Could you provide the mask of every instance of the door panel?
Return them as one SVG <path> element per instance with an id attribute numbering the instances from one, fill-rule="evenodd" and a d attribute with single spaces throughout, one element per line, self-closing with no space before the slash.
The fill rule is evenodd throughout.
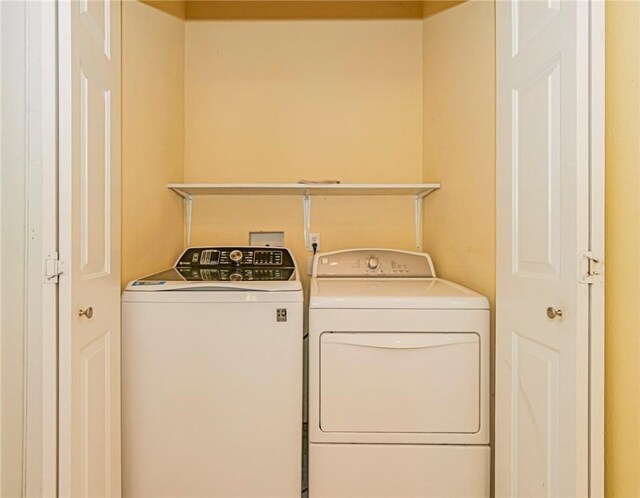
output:
<path id="1" fill-rule="evenodd" d="M 93 35 L 97 43 L 101 45 L 106 57 L 110 59 L 111 47 L 110 39 L 112 29 L 110 7 L 112 0 L 80 0 L 80 10 L 81 18 L 89 32 Z"/>
<path id="2" fill-rule="evenodd" d="M 489 409 L 489 310 L 343 309 L 312 309 L 309 318 L 309 438 L 312 443 L 439 444 L 483 445 L 489 443 L 490 416 Z M 474 412 L 479 412 L 480 430 L 474 433 L 416 432 L 326 432 L 326 430 L 343 430 L 337 424 L 353 428 L 355 417 L 362 417 L 363 422 L 387 430 L 406 430 L 408 425 L 414 430 L 434 430 L 437 423 L 445 430 L 451 430 L 441 412 L 430 413 L 433 406 L 443 407 L 446 403 L 465 406 L 453 418 L 457 426 L 454 430 L 471 425 L 464 417 L 474 418 L 474 427 L 469 430 L 478 430 Z M 443 386 L 455 383 L 458 390 L 471 378 L 475 380 L 468 404 L 459 396 L 438 389 Z M 336 402 L 340 397 L 347 398 L 349 409 Z M 477 346 L 479 365 L 469 351 Z M 400 406 L 388 401 L 402 396 Z M 415 355 L 420 361 L 402 361 Z M 327 406 L 328 397 L 334 398 L 331 406 Z M 442 412 L 454 412 L 449 405 Z M 328 356 L 326 346 L 334 349 Z M 396 388 L 407 396 L 394 393 Z M 367 411 L 366 404 L 375 409 Z M 321 410 L 325 418 L 320 422 Z M 480 400 L 478 409 L 474 400 Z"/>
<path id="3" fill-rule="evenodd" d="M 560 164 L 559 152 L 560 108 L 560 59 L 555 57 L 552 62 L 528 77 L 513 90 L 512 128 L 514 195 L 513 224 L 515 233 L 513 257 L 515 274 L 557 280 L 559 276 L 560 252 L 560 225 L 559 186 Z"/>
<path id="4" fill-rule="evenodd" d="M 559 424 L 559 356 L 558 352 L 514 334 L 512 341 L 512 377 L 511 382 L 513 403 L 512 426 L 518 430 L 513 436 L 515 442 L 512 446 L 515 477 L 510 496 L 538 496 L 558 496 L 559 435 L 557 431 Z M 539 476 L 545 476 L 545 479 L 535 479 Z"/>
<path id="5" fill-rule="evenodd" d="M 497 308 L 496 351 L 496 496 L 588 496 L 589 348 L 589 288 L 581 282 L 579 255 L 589 250 L 589 54 L 589 2 L 568 0 L 561 2 L 524 1 L 496 3 L 497 35 Z"/>
<path id="6" fill-rule="evenodd" d="M 325 432 L 447 433 L 478 433 L 480 426 L 480 337 L 474 333 L 396 333 L 322 333 L 320 340 L 320 428 Z"/>
<path id="7" fill-rule="evenodd" d="M 108 408 L 114 395 L 111 383 L 111 369 L 110 332 L 108 330 L 80 351 L 80 397 L 81 415 L 80 419 L 81 433 L 81 489 L 84 496 L 112 496 L 111 483 L 106 477 L 110 474 L 110 470 L 104 471 L 110 464 L 110 448 L 111 419 L 108 415 Z"/>
<path id="8" fill-rule="evenodd" d="M 100 1 L 59 0 L 58 5 L 59 123 L 59 248 L 64 271 L 60 279 L 59 294 L 59 496 L 116 497 L 121 495 L 120 404 L 120 91 L 120 4 L 118 0 Z"/>
<path id="9" fill-rule="evenodd" d="M 311 443 L 309 451 L 313 469 L 309 476 L 309 487 L 313 498 L 380 498 L 384 497 L 401 498 L 465 498 L 490 496 L 491 467 L 490 448 L 486 446 L 411 444 L 317 444 Z"/>
<path id="10" fill-rule="evenodd" d="M 112 146 L 110 137 L 111 107 L 111 91 L 86 67 L 80 67 L 80 107 L 81 123 L 80 127 L 81 171 L 80 210 L 81 216 L 80 227 L 82 280 L 97 278 L 109 274 L 110 252 L 109 242 L 111 238 L 110 209 L 109 202 L 110 198 L 111 154 Z"/>
<path id="11" fill-rule="evenodd" d="M 512 0 L 512 55 L 516 57 L 520 46 L 524 46 L 531 42 L 549 23 L 555 19 L 560 12 L 561 8 L 561 4 L 560 0 L 550 0 L 546 1 L 534 0 Z"/>

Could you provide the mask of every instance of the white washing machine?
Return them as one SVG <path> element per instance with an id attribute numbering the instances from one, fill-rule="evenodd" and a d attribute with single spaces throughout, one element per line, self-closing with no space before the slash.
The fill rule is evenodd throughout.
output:
<path id="1" fill-rule="evenodd" d="M 131 282 L 123 295 L 122 387 L 123 493 L 124 497 L 301 497 L 302 411 L 303 295 L 294 258 L 287 249 L 258 247 L 199 247 L 187 249 L 179 258 L 174 268 Z"/>
<path id="2" fill-rule="evenodd" d="M 309 338 L 309 493 L 310 498 L 443 497 L 489 497 L 490 489 L 489 303 L 486 298 L 457 284 L 437 278 L 431 259 L 427 254 L 383 249 L 357 249 L 320 254 L 315 257 L 310 287 Z"/>

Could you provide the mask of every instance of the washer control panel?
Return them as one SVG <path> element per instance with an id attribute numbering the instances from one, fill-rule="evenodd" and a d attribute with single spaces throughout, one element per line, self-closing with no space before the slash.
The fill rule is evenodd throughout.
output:
<path id="1" fill-rule="evenodd" d="M 189 281 L 269 281 L 289 281 L 294 273 L 294 269 L 280 268 L 249 268 L 245 267 L 237 268 L 215 268 L 191 267 L 189 268 L 179 268 L 177 270 L 183 278 Z"/>
<path id="2" fill-rule="evenodd" d="M 220 280 L 224 281 L 259 280 L 290 280 L 295 273 L 295 265 L 293 257 L 289 250 L 285 248 L 253 247 L 192 247 L 186 249 L 175 264 L 175 269 L 185 278 L 189 280 Z"/>
<path id="3" fill-rule="evenodd" d="M 436 276 L 430 254 L 388 249 L 354 249 L 352 250 L 338 251 L 326 253 L 320 253 L 315 256 L 313 268 L 313 277 L 341 277 L 345 278 L 354 277 L 430 278 Z"/>

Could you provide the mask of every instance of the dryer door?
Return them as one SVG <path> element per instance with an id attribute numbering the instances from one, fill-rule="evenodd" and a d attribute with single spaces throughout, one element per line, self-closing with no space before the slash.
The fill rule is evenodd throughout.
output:
<path id="1" fill-rule="evenodd" d="M 377 433 L 477 433 L 480 429 L 481 382 L 480 377 L 480 337 L 477 333 L 361 332 L 324 332 L 320 338 L 320 428 L 322 432 Z"/>

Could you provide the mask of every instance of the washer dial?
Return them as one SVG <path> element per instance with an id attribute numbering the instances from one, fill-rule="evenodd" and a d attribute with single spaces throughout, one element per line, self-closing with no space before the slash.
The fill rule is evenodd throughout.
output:
<path id="1" fill-rule="evenodd" d="M 242 251 L 236 249 L 232 251 L 229 255 L 229 259 L 233 262 L 237 264 L 238 264 L 242 261 L 243 257 L 243 255 Z"/>
<path id="2" fill-rule="evenodd" d="M 380 265 L 380 261 L 378 257 L 373 256 L 368 259 L 367 265 L 370 270 L 374 270 L 378 269 Z"/>

